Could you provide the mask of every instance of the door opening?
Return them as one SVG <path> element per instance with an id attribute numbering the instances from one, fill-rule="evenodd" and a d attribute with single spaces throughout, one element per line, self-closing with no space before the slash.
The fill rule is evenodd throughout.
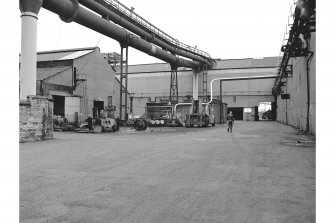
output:
<path id="1" fill-rule="evenodd" d="M 54 115 L 58 115 L 63 116 L 65 115 L 65 96 L 63 96 L 53 95 L 52 98 L 53 96 L 54 104 L 54 110 L 53 108 Z"/>

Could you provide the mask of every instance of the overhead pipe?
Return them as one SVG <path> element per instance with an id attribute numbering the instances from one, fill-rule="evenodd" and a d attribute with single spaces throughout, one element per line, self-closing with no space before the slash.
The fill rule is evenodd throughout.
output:
<path id="1" fill-rule="evenodd" d="M 275 75 L 268 75 L 266 76 L 259 76 L 241 77 L 237 77 L 221 78 L 217 78 L 212 80 L 210 86 L 211 94 L 210 101 L 205 103 L 202 103 L 202 105 L 209 105 L 213 100 L 213 85 L 214 81 L 219 81 L 217 80 L 224 81 L 228 81 L 245 80 L 263 79 L 267 79 L 276 78 L 279 76 Z M 182 105 L 192 105 L 192 103 L 179 103 L 174 106 L 174 113 L 176 112 L 177 106 Z"/>
<path id="2" fill-rule="evenodd" d="M 148 42 L 118 26 L 102 18 L 79 5 L 78 0 L 44 0 L 42 7 L 50 11 L 59 15 L 61 19 L 65 22 L 71 22 L 73 21 L 79 24 L 96 31 L 100 33 L 116 40 L 122 44 L 130 46 L 138 50 L 148 54 L 171 64 L 175 65 L 179 67 L 198 68 L 200 67 L 200 63 L 197 61 L 192 61 L 183 59 L 169 53 L 151 43 Z"/>
<path id="3" fill-rule="evenodd" d="M 173 54 L 176 54 L 196 61 L 212 66 L 211 62 L 201 57 L 197 56 L 196 55 L 177 48 L 168 44 L 165 42 L 155 37 L 153 34 L 149 33 L 137 26 L 127 20 L 122 18 L 121 16 L 93 0 L 78 0 L 79 3 L 99 14 L 103 16 L 108 16 L 108 19 L 128 30 L 138 35 L 144 39 L 148 40 L 153 43 L 169 51 Z"/>

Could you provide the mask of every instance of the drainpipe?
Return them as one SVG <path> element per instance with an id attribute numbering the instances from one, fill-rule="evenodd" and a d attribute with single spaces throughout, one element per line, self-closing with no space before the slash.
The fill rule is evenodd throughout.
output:
<path id="1" fill-rule="evenodd" d="M 20 77 L 20 100 L 26 100 L 28 95 L 36 95 L 36 72 L 37 50 L 37 26 L 38 14 L 44 0 L 19 0 L 19 6 L 21 13 L 21 54 Z"/>
<path id="2" fill-rule="evenodd" d="M 309 63 L 312 58 L 314 54 L 314 52 L 309 51 L 310 55 L 308 59 L 307 60 L 306 68 L 307 78 L 307 109 L 306 126 L 306 132 L 309 132 L 310 130 L 310 123 L 309 119 L 310 113 L 310 89 L 309 72 L 310 70 Z M 309 43 L 307 39 L 306 38 L 307 48 L 308 50 L 309 48 Z"/>

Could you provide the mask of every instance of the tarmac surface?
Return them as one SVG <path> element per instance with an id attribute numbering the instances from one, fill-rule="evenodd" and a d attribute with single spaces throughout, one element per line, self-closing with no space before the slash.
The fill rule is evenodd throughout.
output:
<path id="1" fill-rule="evenodd" d="M 285 222 L 304 223 L 315 222 L 315 137 L 300 134 L 296 129 L 276 122 L 268 121 L 248 122 L 236 121 L 232 133 L 227 133 L 227 124 L 206 128 L 151 128 L 147 131 L 140 132 L 123 127 L 119 132 L 95 134 L 66 132 L 54 132 L 54 139 L 46 141 L 20 144 L 20 222 L 25 223 L 55 222 L 78 223 L 144 222 L 171 223 L 189 222 L 194 223 L 281 223 Z"/>

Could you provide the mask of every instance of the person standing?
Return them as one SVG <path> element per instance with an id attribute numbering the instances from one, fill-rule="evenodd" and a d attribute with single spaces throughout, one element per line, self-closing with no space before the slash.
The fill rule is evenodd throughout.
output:
<path id="1" fill-rule="evenodd" d="M 234 119 L 232 111 L 231 110 L 227 117 L 228 125 L 228 129 L 227 130 L 229 133 L 229 129 L 231 133 L 232 131 L 232 130 Z"/>

